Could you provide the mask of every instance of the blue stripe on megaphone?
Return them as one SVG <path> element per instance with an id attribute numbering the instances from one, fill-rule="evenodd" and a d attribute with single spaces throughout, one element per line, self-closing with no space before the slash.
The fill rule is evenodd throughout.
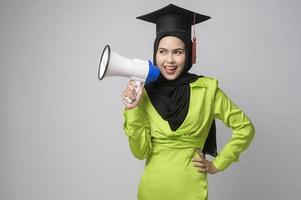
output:
<path id="1" fill-rule="evenodd" d="M 150 60 L 148 60 L 149 64 L 149 70 L 148 75 L 145 81 L 146 84 L 153 81 L 157 80 L 160 74 L 160 71 L 158 67 L 153 64 Z"/>

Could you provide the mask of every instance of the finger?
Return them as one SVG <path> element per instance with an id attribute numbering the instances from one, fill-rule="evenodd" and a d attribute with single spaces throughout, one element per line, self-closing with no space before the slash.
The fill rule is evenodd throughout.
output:
<path id="1" fill-rule="evenodd" d="M 129 86 L 133 89 L 137 90 L 138 86 L 136 82 L 137 81 L 132 80 L 129 82 Z"/>
<path id="2" fill-rule="evenodd" d="M 127 88 L 124 93 L 124 96 L 135 97 L 137 96 L 137 93 L 135 89 L 131 88 Z"/>
<path id="3" fill-rule="evenodd" d="M 127 89 L 132 91 L 135 90 L 135 83 L 133 82 L 134 83 L 130 82 L 127 86 Z"/>
<path id="4" fill-rule="evenodd" d="M 204 169 L 205 169 L 209 168 L 205 165 L 207 164 L 200 163 L 194 163 L 193 166 L 196 167 Z"/>
<path id="5" fill-rule="evenodd" d="M 199 157 L 201 161 L 200 162 L 208 164 L 208 162 L 209 162 L 203 154 L 199 154 Z"/>
<path id="6" fill-rule="evenodd" d="M 204 154 L 202 149 L 198 148 L 197 147 L 196 151 L 198 154 L 202 159 L 206 159 L 205 154 Z"/>
<path id="7" fill-rule="evenodd" d="M 137 94 L 135 87 L 134 87 L 130 85 L 129 84 L 126 90 L 126 91 L 130 93 Z"/>
<path id="8" fill-rule="evenodd" d="M 207 162 L 201 161 L 193 161 L 193 163 L 191 164 L 198 166 L 206 166 L 209 164 Z"/>
<path id="9" fill-rule="evenodd" d="M 207 169 L 197 168 L 197 171 L 200 173 L 208 173 L 208 170 Z"/>
<path id="10" fill-rule="evenodd" d="M 136 98 L 136 96 L 135 95 L 131 93 L 127 93 L 124 97 L 124 98 L 128 98 L 132 100 L 135 100 Z"/>
<path id="11" fill-rule="evenodd" d="M 129 83 L 130 85 L 135 86 L 136 86 L 136 82 L 134 80 L 130 80 Z"/>
<path id="12" fill-rule="evenodd" d="M 199 162 L 198 163 L 204 162 L 201 160 L 203 159 L 198 158 L 193 158 L 191 161 L 195 163 Z"/>
<path id="13" fill-rule="evenodd" d="M 200 168 L 204 170 L 208 170 L 207 171 L 209 170 L 209 166 L 206 164 L 200 164 Z"/>
<path id="14" fill-rule="evenodd" d="M 136 96 L 136 95 L 135 91 L 128 88 L 127 88 L 123 91 L 122 96 L 122 98 L 128 97 L 131 98 L 135 98 Z"/>
<path id="15" fill-rule="evenodd" d="M 126 101 L 127 103 L 131 103 L 135 98 L 135 97 L 131 92 L 125 91 L 124 93 L 123 91 L 122 98 L 122 99 Z"/>
<path id="16" fill-rule="evenodd" d="M 138 92 L 136 92 L 137 94 L 137 96 L 141 96 L 143 92 L 144 84 L 143 82 L 140 82 L 140 84 Z M 137 88 L 138 90 L 138 87 Z M 135 91 L 136 91 L 136 90 L 135 89 Z"/>
<path id="17" fill-rule="evenodd" d="M 124 100 L 127 104 L 129 104 L 133 103 L 134 100 L 130 98 L 128 96 L 124 97 L 123 101 Z"/>
<path id="18" fill-rule="evenodd" d="M 122 95 L 123 93 L 123 96 L 127 96 L 133 93 L 133 91 L 131 89 L 127 88 L 123 91 Z"/>
<path id="19" fill-rule="evenodd" d="M 195 157 L 197 158 L 193 158 L 192 161 L 193 162 L 206 163 L 206 160 L 199 157 Z"/>

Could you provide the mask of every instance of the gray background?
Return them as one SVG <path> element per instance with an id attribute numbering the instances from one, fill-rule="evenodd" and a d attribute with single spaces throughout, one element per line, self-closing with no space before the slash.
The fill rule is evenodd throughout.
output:
<path id="1" fill-rule="evenodd" d="M 97 69 L 100 55 L 105 44 L 110 44 L 112 49 L 129 58 L 136 57 L 142 59 L 152 58 L 153 42 L 155 35 L 155 26 L 135 19 L 137 16 L 162 7 L 171 2 L 165 0 L 155 1 L 138 0 L 132 1 L 112 0 L 78 1 L 72 0 L 33 1 L 1 0 L 0 5 L 0 23 L 1 27 L 0 40 L 0 87 L 1 91 L 0 114 L 0 199 L 6 200 L 127 199 L 136 199 L 137 186 L 143 169 L 144 162 L 134 159 L 129 150 L 127 140 L 122 128 L 123 118 L 122 114 L 123 106 L 120 99 L 121 93 L 128 79 L 115 77 L 98 82 L 97 77 Z M 297 0 L 251 0 L 214 0 L 186 0 L 172 2 L 183 7 L 213 16 L 211 20 L 196 27 L 198 39 L 198 58 L 192 72 L 218 78 L 221 87 L 235 103 L 241 107 L 253 121 L 256 127 L 256 136 L 250 148 L 242 155 L 239 163 L 235 163 L 222 173 L 209 176 L 209 199 L 235 199 L 239 200 L 268 199 L 279 200 L 300 198 L 300 111 L 300 67 L 301 3 Z M 231 131 L 218 122 L 218 140 L 220 148 L 230 138 Z"/>

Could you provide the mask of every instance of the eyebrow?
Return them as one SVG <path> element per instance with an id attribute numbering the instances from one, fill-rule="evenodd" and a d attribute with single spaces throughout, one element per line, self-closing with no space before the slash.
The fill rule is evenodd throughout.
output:
<path id="1" fill-rule="evenodd" d="M 184 49 L 182 48 L 177 48 L 175 49 L 170 49 L 173 51 L 181 50 L 184 51 Z M 159 47 L 158 50 L 161 50 L 159 49 L 164 50 L 170 50 L 168 49 L 163 47 Z"/>

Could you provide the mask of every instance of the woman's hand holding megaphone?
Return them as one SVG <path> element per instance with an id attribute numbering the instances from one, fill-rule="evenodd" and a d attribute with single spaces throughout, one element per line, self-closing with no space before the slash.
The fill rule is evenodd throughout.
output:
<path id="1" fill-rule="evenodd" d="M 122 96 L 123 102 L 127 109 L 131 109 L 136 107 L 138 105 L 141 98 L 142 93 L 143 89 L 143 84 L 142 82 L 138 82 L 133 80 L 130 80 L 125 90 L 123 91 Z M 142 85 L 137 85 L 140 84 Z"/>

